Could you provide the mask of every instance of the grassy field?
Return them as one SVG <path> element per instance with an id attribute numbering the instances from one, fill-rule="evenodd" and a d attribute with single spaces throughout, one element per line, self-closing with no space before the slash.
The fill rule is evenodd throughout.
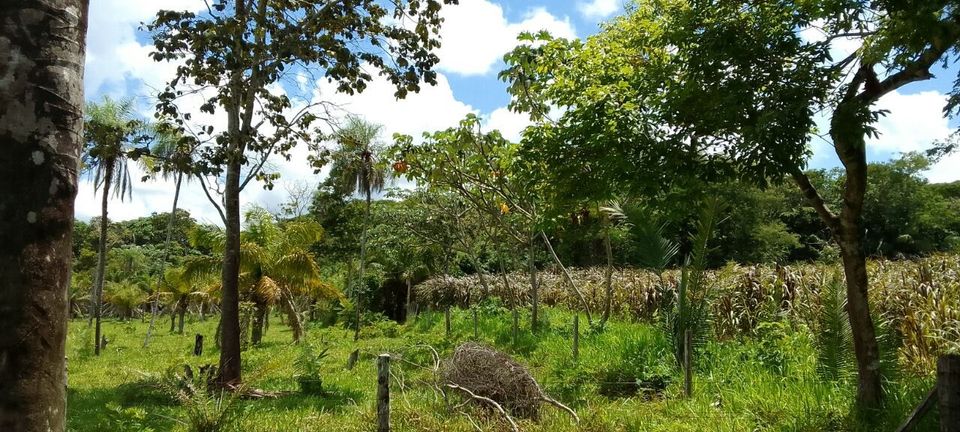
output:
<path id="1" fill-rule="evenodd" d="M 215 364 L 219 355 L 213 343 L 216 321 L 189 321 L 184 335 L 170 334 L 164 321 L 148 349 L 141 348 L 147 325 L 140 321 L 106 321 L 104 328 L 110 343 L 101 357 L 92 356 L 91 334 L 85 320 L 71 322 L 68 342 L 69 372 L 68 429 L 75 431 L 198 430 L 189 426 L 191 420 L 218 415 L 226 417 L 223 430 L 262 431 L 373 431 L 376 374 L 374 360 L 378 353 L 392 353 L 393 429 L 435 431 L 505 430 L 506 422 L 482 410 L 446 402 L 434 388 L 433 357 L 426 345 L 432 346 L 445 358 L 459 343 L 473 339 L 472 312 L 455 310 L 451 337 L 445 337 L 443 314 L 426 313 L 406 326 L 382 320 L 365 328 L 360 343 L 352 342 L 352 332 L 339 326 L 308 328 L 308 343 L 329 349 L 322 363 L 324 394 L 309 396 L 298 391 L 295 363 L 303 347 L 291 344 L 289 331 L 275 316 L 261 346 L 247 348 L 243 355 L 244 378 L 250 387 L 276 393 L 276 398 L 249 400 L 196 398 L 180 402 L 151 385 L 188 365 Z M 544 312 L 545 324 L 534 338 L 522 316 L 520 340 L 512 341 L 510 311 L 493 305 L 479 307 L 479 340 L 505 350 L 529 367 L 546 392 L 577 411 L 582 421 L 576 426 L 566 414 L 546 406 L 539 420 L 517 420 L 523 431 L 769 431 L 894 430 L 934 383 L 931 376 L 904 376 L 888 383 L 887 406 L 882 412 L 859 416 L 853 408 L 854 383 L 848 374 L 831 381 L 817 373 L 812 337 L 805 327 L 778 321 L 761 325 L 758 336 L 710 344 L 696 357 L 694 398 L 682 398 L 682 374 L 675 365 L 666 334 L 651 324 L 614 321 L 602 332 L 582 331 L 579 362 L 571 356 L 572 315 L 564 310 L 547 308 Z M 662 391 L 643 391 L 631 395 L 623 383 L 641 379 L 645 387 L 665 385 Z M 202 357 L 191 356 L 195 333 L 204 334 L 207 344 Z M 352 371 L 344 368 L 350 351 L 360 348 L 360 362 Z M 920 430 L 936 430 L 933 413 Z"/>

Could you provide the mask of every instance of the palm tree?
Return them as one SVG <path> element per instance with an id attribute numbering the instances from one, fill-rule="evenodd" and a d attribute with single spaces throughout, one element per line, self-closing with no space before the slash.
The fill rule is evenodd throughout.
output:
<path id="1" fill-rule="evenodd" d="M 193 143 L 172 126 L 164 123 L 154 126 L 155 134 L 153 144 L 150 149 L 150 156 L 143 159 L 145 166 L 165 180 L 173 178 L 175 183 L 173 202 L 169 218 L 164 245 L 164 255 L 160 270 L 161 278 L 164 274 L 164 267 L 169 258 L 170 248 L 176 217 L 178 201 L 182 183 L 185 178 L 189 181 L 192 161 Z M 151 304 L 151 320 L 142 346 L 147 347 L 150 340 L 158 311 L 159 301 L 159 292 L 155 292 Z"/>
<path id="2" fill-rule="evenodd" d="M 254 325 L 252 334 L 254 345 L 258 344 L 262 338 L 265 319 L 268 307 L 277 303 L 288 315 L 289 324 L 293 332 L 293 341 L 298 343 L 303 333 L 303 326 L 293 300 L 294 295 L 308 295 L 327 298 L 339 295 L 331 286 L 321 279 L 320 269 L 309 248 L 320 239 L 323 231 L 319 224 L 312 220 L 293 220 L 281 225 L 277 224 L 272 215 L 262 208 L 253 208 L 245 214 L 246 229 L 241 233 L 240 274 L 240 288 L 243 296 L 255 305 Z M 184 264 L 186 278 L 193 280 L 201 280 L 217 273 L 222 262 L 222 256 L 191 257 Z M 223 231 L 196 231 L 191 240 L 195 245 L 209 248 L 221 254 L 225 245 Z"/>
<path id="3" fill-rule="evenodd" d="M 95 192 L 102 189 L 102 195 L 98 259 L 95 283 L 92 297 L 93 317 L 96 323 L 95 338 L 95 355 L 100 354 L 102 298 L 107 249 L 108 206 L 110 191 L 122 200 L 131 196 L 131 181 L 127 163 L 129 158 L 136 157 L 134 145 L 142 135 L 142 123 L 134 117 L 133 101 L 129 99 L 115 101 L 106 96 L 101 103 L 89 103 L 86 107 L 84 131 L 85 149 L 82 160 L 84 172 L 93 179 Z"/>
<path id="4" fill-rule="evenodd" d="M 355 295 L 356 325 L 354 339 L 359 339 L 361 320 L 361 300 L 360 287 L 364 283 L 367 233 L 370 216 L 371 196 L 373 192 L 382 192 L 390 178 L 390 171 L 386 165 L 380 162 L 379 156 L 383 151 L 383 144 L 379 141 L 382 127 L 352 116 L 347 118 L 346 124 L 335 133 L 334 137 L 339 147 L 333 156 L 333 167 L 330 173 L 338 186 L 348 194 L 362 193 L 365 198 L 364 220 L 360 242 L 359 273 L 354 291 Z"/>

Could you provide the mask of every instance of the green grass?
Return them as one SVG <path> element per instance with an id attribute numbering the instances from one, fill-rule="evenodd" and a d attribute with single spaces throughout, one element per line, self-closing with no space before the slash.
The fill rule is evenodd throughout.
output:
<path id="1" fill-rule="evenodd" d="M 511 353 L 530 368 L 546 392 L 575 409 L 583 420 L 574 426 L 567 415 L 546 406 L 540 421 L 519 420 L 524 431 L 830 431 L 893 430 L 931 387 L 932 377 L 905 377 L 901 383 L 888 383 L 887 407 L 880 413 L 858 416 L 853 408 L 854 382 L 848 377 L 836 382 L 825 381 L 816 372 L 816 358 L 811 335 L 804 328 L 778 322 L 765 326 L 761 337 L 708 344 L 696 358 L 694 398 L 682 399 L 682 374 L 674 364 L 667 336 L 655 325 L 613 320 L 602 333 L 581 328 L 580 361 L 574 362 L 571 353 L 572 316 L 568 311 L 546 308 L 543 324 L 536 336 L 530 334 L 527 314 L 522 314 L 520 339 L 512 341 L 510 312 L 489 305 L 480 309 L 480 340 Z M 454 310 L 452 336 L 444 336 L 443 314 L 428 312 L 406 326 L 383 321 L 365 328 L 360 343 L 353 343 L 350 329 L 309 327 L 308 341 L 330 348 L 323 367 L 325 395 L 309 396 L 298 393 L 294 365 L 301 348 L 290 343 L 290 331 L 275 317 L 262 345 L 243 352 L 244 380 L 250 387 L 279 393 L 278 398 L 227 402 L 238 419 L 227 430 L 260 431 L 361 431 L 374 430 L 375 356 L 385 351 L 393 354 L 392 409 L 394 430 L 454 431 L 486 430 L 503 430 L 504 424 L 497 417 L 469 407 L 464 411 L 449 408 L 431 386 L 433 355 L 423 345 L 430 345 L 446 356 L 461 342 L 473 339 L 472 314 Z M 68 429 L 76 431 L 187 430 L 188 408 L 141 384 L 170 370 L 182 371 L 184 365 L 217 364 L 218 354 L 213 342 L 216 320 L 189 321 L 184 335 L 169 334 L 164 321 L 148 349 L 141 348 L 146 323 L 106 321 L 103 330 L 111 341 L 101 357 L 92 356 L 91 331 L 84 320 L 71 321 L 68 342 L 69 372 Z M 660 393 L 652 391 L 629 397 L 610 397 L 599 394 L 629 377 L 666 385 Z M 195 333 L 205 335 L 205 351 L 202 357 L 191 356 Z M 352 372 L 345 369 L 346 360 L 353 349 L 361 350 L 360 362 Z M 935 430 L 934 412 L 919 430 Z"/>

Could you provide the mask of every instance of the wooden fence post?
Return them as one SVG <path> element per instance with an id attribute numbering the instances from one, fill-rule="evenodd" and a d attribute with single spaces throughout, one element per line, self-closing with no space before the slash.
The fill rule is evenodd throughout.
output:
<path id="1" fill-rule="evenodd" d="M 937 365 L 937 390 L 939 403 L 940 423 L 940 432 L 960 432 L 960 355 L 955 354 L 940 356 Z"/>
<path id="2" fill-rule="evenodd" d="M 687 398 L 691 397 L 692 393 L 692 368 L 691 364 L 692 360 L 692 334 L 690 329 L 686 329 L 684 334 L 683 351 L 683 358 L 685 378 L 684 385 L 684 393 Z"/>
<path id="3" fill-rule="evenodd" d="M 474 340 L 479 340 L 478 333 L 478 314 L 476 309 L 474 308 L 472 312 L 473 318 L 473 320 Z"/>
<path id="4" fill-rule="evenodd" d="M 195 339 L 195 344 L 193 352 L 194 356 L 198 356 L 202 355 L 203 345 L 203 335 L 199 334 L 196 334 Z"/>
<path id="5" fill-rule="evenodd" d="M 390 374 L 389 370 L 390 354 L 382 354 L 378 356 L 377 367 L 377 419 L 378 423 L 377 432 L 390 432 L 390 401 L 389 388 Z"/>
<path id="6" fill-rule="evenodd" d="M 573 357 L 574 361 L 577 362 L 579 358 L 579 315 L 575 313 L 573 323 L 573 343 L 572 347 Z"/>
<path id="7" fill-rule="evenodd" d="M 347 370 L 352 370 L 358 360 L 359 356 L 359 349 L 356 349 L 349 355 L 347 365 Z"/>
<path id="8" fill-rule="evenodd" d="M 445 327 L 446 337 L 450 337 L 451 330 L 450 309 L 448 306 L 445 310 Z"/>

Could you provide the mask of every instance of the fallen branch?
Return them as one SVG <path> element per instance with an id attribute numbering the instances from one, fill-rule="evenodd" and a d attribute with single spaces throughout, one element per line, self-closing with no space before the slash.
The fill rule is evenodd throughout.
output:
<path id="1" fill-rule="evenodd" d="M 448 384 L 450 383 L 444 385 L 449 388 L 463 392 L 473 399 L 479 401 L 485 402 L 497 409 L 509 423 L 511 425 L 511 429 L 515 432 L 519 432 L 520 431 L 517 425 L 511 417 L 499 403 L 489 398 L 477 395 L 475 393 L 468 389 L 455 384 Z"/>
<path id="2" fill-rule="evenodd" d="M 580 420 L 578 416 L 572 409 L 556 400 L 544 394 L 541 395 L 541 400 L 556 407 L 565 411 L 571 415 L 577 424 L 579 424 Z"/>

